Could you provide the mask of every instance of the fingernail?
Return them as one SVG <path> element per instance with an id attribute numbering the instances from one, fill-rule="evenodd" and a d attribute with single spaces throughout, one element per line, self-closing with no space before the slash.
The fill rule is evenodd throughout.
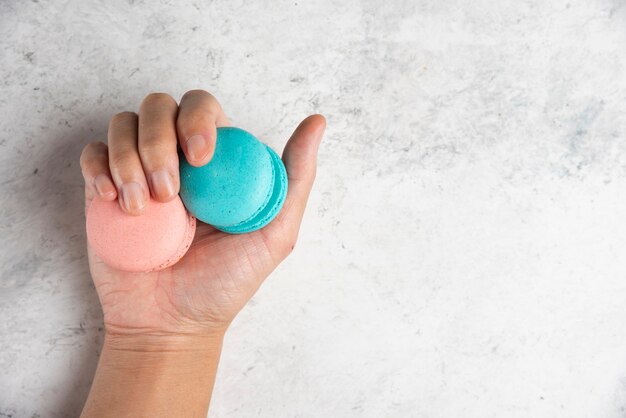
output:
<path id="1" fill-rule="evenodd" d="M 187 153 L 191 160 L 196 161 L 202 160 L 208 153 L 208 142 L 204 136 L 200 134 L 196 134 L 187 139 L 186 143 L 187 149 Z"/>
<path id="2" fill-rule="evenodd" d="M 114 190 L 115 190 L 113 185 L 111 181 L 107 175 L 103 174 L 100 174 L 95 177 L 94 181 L 94 185 L 97 192 L 100 197 L 102 197 L 113 194 Z"/>
<path id="3" fill-rule="evenodd" d="M 168 198 L 175 194 L 174 183 L 171 176 L 169 172 L 165 170 L 159 170 L 151 173 L 151 183 L 153 191 L 161 198 Z"/>
<path id="4" fill-rule="evenodd" d="M 137 211 L 143 209 L 145 204 L 144 199 L 144 195 L 142 186 L 139 183 L 133 182 L 129 183 L 122 184 L 122 200 L 125 207 L 128 211 Z"/>

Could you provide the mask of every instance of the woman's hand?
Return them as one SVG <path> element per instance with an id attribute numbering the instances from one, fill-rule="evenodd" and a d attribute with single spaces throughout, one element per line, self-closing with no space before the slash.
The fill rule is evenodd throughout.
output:
<path id="1" fill-rule="evenodd" d="M 241 235 L 229 235 L 199 221 L 194 242 L 185 256 L 171 268 L 149 273 L 130 273 L 110 268 L 89 249 L 90 270 L 103 308 L 106 331 L 111 334 L 194 335 L 225 329 L 266 278 L 294 247 L 309 193 L 315 177 L 317 151 L 325 126 L 324 117 L 314 114 L 300 124 L 285 147 L 283 158 L 288 174 L 288 195 L 280 214 L 266 227 L 255 232 Z M 86 186 L 86 206 L 92 199 L 117 200 L 124 212 L 140 217 L 146 200 L 170 201 L 178 194 L 180 182 L 177 148 L 178 142 L 191 165 L 200 166 L 210 162 L 215 147 L 216 127 L 228 126 L 229 122 L 220 105 L 213 96 L 203 90 L 192 90 L 183 95 L 179 106 L 171 96 L 159 93 L 149 95 L 143 100 L 138 114 L 126 112 L 115 115 L 109 125 L 108 146 L 101 142 L 90 143 L 83 150 L 81 164 Z"/>
<path id="2" fill-rule="evenodd" d="M 84 417 L 123 416 L 206 416 L 224 333 L 230 323 L 266 278 L 294 247 L 310 190 L 315 177 L 317 152 L 325 127 L 325 119 L 318 114 L 301 121 L 286 146 L 282 157 L 288 173 L 288 193 L 282 210 L 270 224 L 258 231 L 241 235 L 229 235 L 198 221 L 195 238 L 188 252 L 177 264 L 159 271 L 147 273 L 133 273 L 116 270 L 107 265 L 89 248 L 90 269 L 104 314 L 105 340 L 96 375 L 83 413 Z M 186 92 L 179 105 L 169 94 L 149 94 L 143 101 L 138 114 L 127 112 L 117 114 L 110 121 L 107 146 L 101 142 L 88 143 L 81 156 L 81 166 L 85 181 L 86 209 L 93 199 L 118 200 L 123 211 L 140 217 L 148 199 L 166 202 L 176 197 L 180 186 L 177 147 L 178 143 L 191 165 L 200 166 L 210 162 L 215 146 L 216 128 L 230 124 L 217 99 L 203 90 Z"/>

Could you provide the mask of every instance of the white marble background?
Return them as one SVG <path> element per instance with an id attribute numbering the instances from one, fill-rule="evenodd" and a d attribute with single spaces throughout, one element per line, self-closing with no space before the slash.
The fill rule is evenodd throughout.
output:
<path id="1" fill-rule="evenodd" d="M 178 97 L 191 88 L 207 88 L 219 98 L 235 123 L 280 149 L 297 122 L 309 113 L 320 112 L 328 117 L 328 132 L 321 150 L 318 178 L 296 252 L 271 277 L 234 324 L 227 337 L 210 417 L 626 417 L 626 0 L 574 0 L 264 1 L 94 1 L 2 0 L 0 6 L 0 418 L 72 417 L 79 413 L 93 375 L 102 337 L 102 318 L 85 259 L 79 151 L 88 140 L 105 138 L 107 121 L 116 111 L 136 109 L 145 94 L 161 90 Z"/>

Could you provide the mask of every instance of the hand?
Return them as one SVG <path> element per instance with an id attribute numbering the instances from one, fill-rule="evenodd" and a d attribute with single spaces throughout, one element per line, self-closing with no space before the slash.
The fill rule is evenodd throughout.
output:
<path id="1" fill-rule="evenodd" d="M 116 270 L 108 266 L 89 248 L 90 269 L 103 309 L 106 335 L 129 336 L 199 336 L 224 331 L 265 279 L 294 247 L 310 190 L 315 179 L 317 150 L 325 128 L 325 119 L 319 115 L 312 115 L 301 122 L 286 145 L 283 158 L 288 174 L 288 194 L 280 214 L 266 228 L 243 235 L 229 235 L 199 221 L 193 243 L 185 256 L 171 268 L 149 273 L 132 273 Z M 191 165 L 200 166 L 210 162 L 215 147 L 216 127 L 229 125 L 229 121 L 215 98 L 203 90 L 192 90 L 183 95 L 179 106 L 171 96 L 160 93 L 150 94 L 142 102 L 138 115 L 132 112 L 119 113 L 111 119 L 108 134 L 108 146 L 101 142 L 89 143 L 81 154 L 81 165 L 85 183 L 86 207 L 93 199 L 118 200 L 123 211 L 139 217 L 148 198 L 164 202 L 174 199 L 180 189 L 177 148 L 178 142 Z"/>

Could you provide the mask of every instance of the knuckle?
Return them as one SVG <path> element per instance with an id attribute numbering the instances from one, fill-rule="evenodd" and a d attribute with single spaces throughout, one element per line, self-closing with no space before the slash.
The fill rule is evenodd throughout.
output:
<path id="1" fill-rule="evenodd" d="M 116 114 L 111 118 L 110 124 L 113 125 L 121 124 L 129 121 L 133 121 L 137 118 L 137 114 L 133 112 L 129 111 L 124 111 Z"/>
<path id="2" fill-rule="evenodd" d="M 297 243 L 297 234 L 295 237 L 291 236 L 283 240 L 280 247 L 280 257 L 285 258 L 291 254 L 294 250 Z"/>
<path id="3" fill-rule="evenodd" d="M 296 242 L 294 241 L 290 243 L 285 251 L 284 256 L 286 257 L 290 255 L 294 250 L 296 245 Z"/>
<path id="4" fill-rule="evenodd" d="M 142 157 L 145 156 L 152 157 L 166 155 L 171 147 L 170 142 L 167 137 L 157 134 L 153 134 L 146 137 L 139 141 L 138 148 L 139 153 Z"/>
<path id="5" fill-rule="evenodd" d="M 188 99 L 192 97 L 202 98 L 208 102 L 208 106 L 211 111 L 217 112 L 221 107 L 220 103 L 214 95 L 207 91 L 202 89 L 193 89 L 195 90 L 190 90 L 185 93 L 182 97 Z"/>
<path id="6" fill-rule="evenodd" d="M 99 141 L 94 141 L 87 144 L 83 149 L 80 156 L 80 165 L 82 169 L 93 164 L 101 160 L 102 156 L 107 154 L 107 146 L 103 142 Z"/>
<path id="7" fill-rule="evenodd" d="M 118 153 L 110 157 L 110 164 L 112 169 L 124 171 L 132 167 L 133 162 L 129 155 L 125 153 Z"/>
<path id="8" fill-rule="evenodd" d="M 208 96 L 213 97 L 208 91 L 201 89 L 193 89 L 188 91 L 182 96 L 185 97 L 197 95 L 200 96 Z"/>
<path id="9" fill-rule="evenodd" d="M 179 117 L 179 121 L 180 125 L 183 129 L 187 127 L 194 128 L 200 126 L 204 126 L 214 124 L 215 116 L 213 111 L 209 110 L 208 112 L 204 111 L 196 111 L 184 114 Z"/>
<path id="10" fill-rule="evenodd" d="M 173 97 L 166 93 L 160 92 L 149 93 L 143 100 L 142 106 L 176 106 L 176 102 Z"/>

